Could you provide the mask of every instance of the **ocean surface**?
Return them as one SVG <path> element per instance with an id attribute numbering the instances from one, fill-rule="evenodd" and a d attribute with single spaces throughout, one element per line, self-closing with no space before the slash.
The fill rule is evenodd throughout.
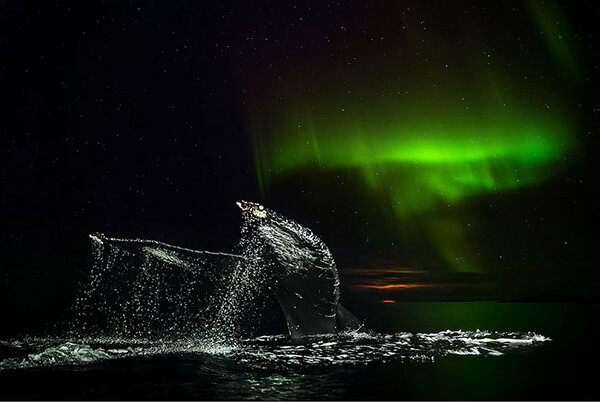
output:
<path id="1" fill-rule="evenodd" d="M 598 356 L 593 322 L 597 316 L 598 304 L 570 303 L 433 302 L 429 303 L 364 304 L 352 307 L 355 313 L 365 320 L 372 333 L 350 333 L 309 338 L 301 342 L 293 342 L 285 335 L 267 335 L 229 343 L 215 342 L 210 339 L 164 339 L 72 338 L 29 335 L 0 341 L 0 398 L 5 399 L 132 399 L 136 400 L 235 399 L 317 400 L 330 399 L 464 399 L 547 399 L 600 399 L 594 367 Z"/>

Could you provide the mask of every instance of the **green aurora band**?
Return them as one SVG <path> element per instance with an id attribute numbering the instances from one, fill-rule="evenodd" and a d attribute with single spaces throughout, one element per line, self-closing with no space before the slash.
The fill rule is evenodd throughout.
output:
<path id="1" fill-rule="evenodd" d="M 481 122 L 471 121 L 463 113 L 462 120 L 454 113 L 452 121 L 436 115 L 414 114 L 388 125 L 371 124 L 368 129 L 344 120 L 327 121 L 323 118 L 317 122 L 309 115 L 297 119 L 285 129 L 285 135 L 259 138 L 255 157 L 259 182 L 266 183 L 303 168 L 315 168 L 328 171 L 359 170 L 364 178 L 365 187 L 375 191 L 384 191 L 389 194 L 392 207 L 400 219 L 434 207 L 441 203 L 456 203 L 467 197 L 483 193 L 514 189 L 541 181 L 549 176 L 553 170 L 552 164 L 561 159 L 571 144 L 568 132 L 557 119 L 534 120 L 504 111 L 499 119 L 481 115 Z"/>
<path id="2" fill-rule="evenodd" d="M 516 113 L 507 112 L 503 107 L 501 115 L 490 118 L 490 110 L 477 121 L 470 119 L 465 112 L 460 117 L 456 112 L 450 121 L 442 115 L 414 114 L 383 125 L 374 123 L 382 120 L 372 119 L 368 129 L 341 117 L 339 112 L 335 119 L 315 119 L 309 114 L 290 120 L 284 135 L 263 137 L 257 137 L 255 158 L 259 182 L 268 187 L 271 182 L 283 179 L 294 172 L 315 170 L 339 174 L 358 171 L 362 174 L 365 190 L 385 194 L 399 222 L 418 214 L 456 204 L 469 197 L 515 189 L 541 182 L 553 174 L 560 165 L 559 161 L 568 153 L 573 143 L 565 126 L 561 125 L 558 118 L 526 118 Z M 456 220 L 447 217 L 426 222 L 427 228 L 440 253 L 457 271 L 478 271 L 460 225 Z"/>

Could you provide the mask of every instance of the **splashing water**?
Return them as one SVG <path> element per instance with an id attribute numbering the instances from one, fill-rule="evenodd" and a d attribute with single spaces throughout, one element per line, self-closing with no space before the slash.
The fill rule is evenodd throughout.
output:
<path id="1" fill-rule="evenodd" d="M 318 272 L 336 272 L 335 276 L 324 280 L 334 283 L 334 290 L 338 292 L 337 271 L 328 250 L 310 231 L 291 221 L 283 221 L 286 231 L 278 231 L 266 224 L 257 236 L 251 220 L 245 219 L 241 239 L 235 254 L 191 250 L 151 240 L 124 240 L 91 234 L 94 262 L 87 280 L 81 289 L 62 335 L 53 337 L 30 337 L 18 340 L 0 341 L 0 369 L 7 369 L 81 365 L 124 358 L 165 355 L 218 355 L 253 369 L 280 367 L 322 365 L 354 365 L 394 359 L 421 361 L 432 361 L 437 357 L 452 355 L 498 356 L 511 351 L 523 350 L 547 342 L 549 338 L 533 333 L 447 330 L 435 333 L 410 333 L 378 334 L 371 332 L 345 331 L 339 333 L 305 337 L 292 342 L 287 335 L 248 337 L 255 321 L 251 307 L 262 302 L 266 291 L 271 289 L 273 278 L 269 272 L 281 267 L 268 258 L 267 248 L 275 246 L 275 254 L 295 264 L 307 260 L 320 262 Z M 316 244 L 320 247 L 307 248 L 301 240 L 309 237 L 309 246 Z M 315 260 L 314 253 L 324 254 L 328 259 Z M 336 304 L 339 293 L 334 293 Z"/>
<path id="2" fill-rule="evenodd" d="M 248 221 L 244 221 L 242 228 L 242 237 L 238 247 L 243 258 L 236 262 L 230 277 L 224 279 L 225 286 L 218 292 L 220 296 L 219 307 L 214 316 L 213 321 L 207 334 L 209 339 L 224 340 L 226 345 L 239 345 L 240 336 L 244 324 L 243 319 L 244 315 L 252 304 L 258 302 L 265 289 L 264 285 L 268 279 L 265 273 L 269 264 L 261 259 L 264 246 L 258 239 L 249 235 Z M 244 322 L 249 325 L 247 318 Z"/>
<path id="3" fill-rule="evenodd" d="M 186 340 L 209 339 L 215 342 L 232 343 L 239 339 L 246 306 L 251 306 L 261 293 L 261 271 L 256 258 L 260 245 L 251 238 L 244 237 L 238 247 L 242 254 L 217 253 L 187 249 L 149 240 L 130 240 L 110 238 L 100 235 L 91 235 L 94 255 L 94 262 L 88 279 L 82 288 L 72 309 L 73 319 L 68 322 L 68 333 L 75 337 L 105 337 L 123 339 L 150 340 Z"/>
<path id="4" fill-rule="evenodd" d="M 56 366 L 80 365 L 116 359 L 146 356 L 169 355 L 220 355 L 252 369 L 265 369 L 331 365 L 359 365 L 396 359 L 424 362 L 433 362 L 435 358 L 451 355 L 500 356 L 508 352 L 523 351 L 551 340 L 546 337 L 533 333 L 447 330 L 435 333 L 404 333 L 386 334 L 346 333 L 309 337 L 302 343 L 291 344 L 286 335 L 264 336 L 239 341 L 235 346 L 200 341 L 192 342 L 161 341 L 145 342 L 128 339 L 105 338 L 70 340 L 43 338 L 29 338 L 0 343 L 0 349 L 5 357 L 0 363 L 0 369 L 30 368 Z"/>

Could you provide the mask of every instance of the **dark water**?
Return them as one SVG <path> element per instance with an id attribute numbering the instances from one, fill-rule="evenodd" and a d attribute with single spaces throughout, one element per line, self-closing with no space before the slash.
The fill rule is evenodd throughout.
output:
<path id="1" fill-rule="evenodd" d="M 112 339 L 51 339 L 33 338 L 4 341 L 0 349 L 0 381 L 3 399 L 597 399 L 600 395 L 596 388 L 596 371 L 588 369 L 598 361 L 594 333 L 590 323 L 597 314 L 598 304 L 518 303 L 409 303 L 390 305 L 364 305 L 358 311 L 379 334 L 318 337 L 302 343 L 291 343 L 284 335 L 255 338 L 234 346 L 214 344 L 208 340 L 180 341 L 176 342 Z"/>

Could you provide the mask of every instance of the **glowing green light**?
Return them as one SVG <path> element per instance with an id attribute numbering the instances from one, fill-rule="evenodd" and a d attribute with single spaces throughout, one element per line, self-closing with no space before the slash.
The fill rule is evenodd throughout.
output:
<path id="1" fill-rule="evenodd" d="M 518 188 L 543 180 L 551 171 L 548 165 L 561 158 L 569 141 L 565 131 L 558 122 L 538 123 L 512 114 L 502 118 L 471 125 L 467 119 L 461 123 L 449 124 L 439 119 L 427 125 L 416 126 L 404 123 L 382 127 L 376 126 L 368 131 L 352 129 L 352 125 L 340 120 L 337 125 L 325 120 L 320 127 L 314 124 L 286 129 L 287 135 L 270 136 L 267 141 L 260 143 L 263 157 L 256 160 L 258 174 L 261 182 L 284 176 L 288 172 L 310 167 L 328 170 L 359 169 L 369 189 L 386 191 L 396 199 L 392 206 L 399 216 L 404 216 L 433 207 L 437 201 L 456 202 L 468 196 L 487 192 Z M 273 172 L 263 179 L 264 172 Z"/>
<path id="2" fill-rule="evenodd" d="M 360 171 L 366 189 L 386 196 L 392 209 L 399 220 L 409 219 L 414 214 L 445 207 L 448 203 L 456 204 L 469 197 L 519 188 L 537 183 L 552 175 L 556 166 L 572 144 L 569 132 L 558 116 L 518 113 L 505 107 L 488 109 L 485 114 L 473 115 L 463 111 L 454 111 L 451 119 L 445 115 L 422 112 L 395 119 L 373 118 L 367 128 L 352 116 L 322 116 L 317 120 L 310 114 L 279 122 L 279 130 L 286 135 L 257 135 L 258 150 L 255 154 L 259 183 L 267 183 L 284 179 L 287 174 L 309 169 L 340 174 L 349 171 Z M 460 223 L 451 216 L 428 223 L 427 229 L 439 252 L 454 269 L 461 271 L 477 271 L 477 263 Z"/>

